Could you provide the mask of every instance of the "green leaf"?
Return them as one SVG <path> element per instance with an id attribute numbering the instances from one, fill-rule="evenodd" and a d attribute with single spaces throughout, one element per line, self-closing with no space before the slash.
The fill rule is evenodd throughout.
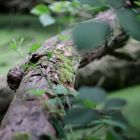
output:
<path id="1" fill-rule="evenodd" d="M 106 135 L 106 140 L 123 140 L 122 137 L 112 130 L 109 130 Z"/>
<path id="2" fill-rule="evenodd" d="M 127 126 L 122 123 L 117 121 L 114 121 L 110 119 L 102 119 L 104 120 L 100 120 L 100 124 L 101 123 L 112 126 L 122 128 L 120 129 L 126 130 L 127 127 L 125 127 Z"/>
<path id="3" fill-rule="evenodd" d="M 87 100 L 83 99 L 85 100 L 80 100 L 80 103 L 86 107 L 90 109 L 92 109 L 96 108 L 96 104 L 94 102 Z"/>
<path id="4" fill-rule="evenodd" d="M 70 12 L 70 13 L 74 12 L 75 9 L 74 8 L 72 5 L 72 3 L 68 1 L 58 1 L 60 2 L 55 2 L 51 5 L 48 7 L 55 13 L 65 13 Z"/>
<path id="5" fill-rule="evenodd" d="M 99 88 L 87 87 L 82 87 L 81 89 L 80 87 L 79 94 L 77 97 L 77 98 L 87 101 L 94 102 L 92 103 L 97 104 L 103 102 L 106 97 L 106 94 L 104 90 Z"/>
<path id="6" fill-rule="evenodd" d="M 91 22 L 82 23 L 73 30 L 73 35 L 74 41 L 78 48 L 78 49 L 83 50 L 89 49 L 93 48 L 98 47 L 107 39 L 111 32 L 111 28 L 110 27 L 107 23 L 91 21 Z"/>
<path id="7" fill-rule="evenodd" d="M 104 112 L 110 119 L 110 120 L 115 122 L 119 124 L 121 125 L 119 126 L 123 129 L 126 129 L 128 124 L 127 120 L 125 118 L 122 113 L 118 110 L 119 111 L 115 110 L 116 111 L 112 110 L 104 110 Z"/>
<path id="8" fill-rule="evenodd" d="M 132 122 L 130 123 L 134 125 L 132 126 L 136 128 L 136 130 L 140 130 L 140 120 L 139 122 L 140 114 L 140 110 L 139 112 L 140 108 L 140 86 L 139 84 L 136 86 L 131 86 L 128 88 L 120 89 L 116 91 L 110 92 L 109 94 L 109 98 L 121 98 L 126 100 L 127 102 L 126 106 L 123 108 L 123 112 L 124 116 L 128 121 L 128 122 Z M 114 116 L 116 116 L 115 113 Z"/>
<path id="9" fill-rule="evenodd" d="M 14 50 L 18 49 L 17 48 L 17 44 L 14 42 L 13 41 L 10 45 L 10 48 Z"/>
<path id="10" fill-rule="evenodd" d="M 38 50 L 41 46 L 40 44 L 36 44 L 32 45 L 32 47 L 30 49 L 29 53 L 32 53 Z"/>
<path id="11" fill-rule="evenodd" d="M 40 4 L 36 6 L 31 10 L 32 15 L 33 14 L 39 16 L 43 14 L 49 14 L 50 12 L 49 8 L 45 5 L 44 4 Z"/>
<path id="12" fill-rule="evenodd" d="M 67 88 L 62 85 L 58 85 L 54 87 L 54 92 L 58 95 L 67 95 L 69 92 Z"/>
<path id="13" fill-rule="evenodd" d="M 40 16 L 39 15 L 39 19 L 41 23 L 43 26 L 47 26 L 51 25 L 55 23 L 55 19 L 51 16 L 48 14 L 44 14 Z"/>
<path id="14" fill-rule="evenodd" d="M 134 1 L 135 4 L 140 7 L 140 2 L 138 1 Z"/>
<path id="15" fill-rule="evenodd" d="M 29 93 L 35 95 L 36 96 L 40 96 L 44 94 L 45 92 L 45 90 L 37 89 L 33 89 L 29 90 Z"/>
<path id="16" fill-rule="evenodd" d="M 104 4 L 105 4 L 103 0 L 78 0 L 80 3 L 85 4 L 86 4 L 97 7 L 98 6 L 104 6 Z"/>
<path id="17" fill-rule="evenodd" d="M 125 3 L 124 0 L 106 0 L 106 2 L 114 8 L 118 8 L 123 7 Z"/>
<path id="18" fill-rule="evenodd" d="M 111 99 L 106 101 L 104 108 L 107 109 L 117 109 L 126 105 L 126 101 L 122 99 L 120 99 L 114 98 L 116 99 Z"/>
<path id="19" fill-rule="evenodd" d="M 140 42 L 140 31 L 139 33 L 140 29 L 140 22 L 137 17 L 137 14 L 133 11 L 129 9 L 123 8 L 119 10 L 118 13 L 117 13 L 120 24 L 125 31 L 130 35 L 137 40 L 139 40 Z"/>
<path id="20" fill-rule="evenodd" d="M 140 22 L 140 15 L 137 16 L 137 17 Z"/>
<path id="21" fill-rule="evenodd" d="M 60 99 L 58 98 L 52 98 L 54 99 L 50 99 L 46 101 L 45 105 L 50 106 L 48 107 L 53 107 L 51 106 L 58 108 L 56 107 L 62 103 Z"/>
<path id="22" fill-rule="evenodd" d="M 71 109 L 67 112 L 65 118 L 64 116 L 64 121 L 69 124 L 78 125 L 86 125 L 95 120 L 98 120 L 100 117 L 96 111 L 85 108 L 73 108 Z"/>
<path id="23" fill-rule="evenodd" d="M 60 122 L 57 118 L 53 117 L 51 120 L 52 120 L 53 125 L 56 129 L 58 134 L 61 139 L 67 140 L 66 135 L 64 128 L 63 128 L 61 123 Z"/>

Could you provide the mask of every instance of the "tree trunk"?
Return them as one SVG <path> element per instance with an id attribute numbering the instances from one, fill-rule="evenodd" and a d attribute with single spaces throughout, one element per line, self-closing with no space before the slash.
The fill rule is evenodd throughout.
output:
<path id="1" fill-rule="evenodd" d="M 3 120 L 1 125 L 0 140 L 15 140 L 24 138 L 28 138 L 31 140 L 40 140 L 44 137 L 48 138 L 51 137 L 58 138 L 57 133 L 52 123 L 51 117 L 55 115 L 46 107 L 45 109 L 44 105 L 49 99 L 53 99 L 57 96 L 54 91 L 54 88 L 58 85 L 62 84 L 70 90 L 73 90 L 74 84 L 74 72 L 77 66 L 78 62 L 78 55 L 74 51 L 73 43 L 71 39 L 65 40 L 60 39 L 63 35 L 62 34 L 47 41 L 39 51 L 32 55 L 27 58 L 26 62 L 19 66 L 17 66 L 13 69 L 9 71 L 8 78 L 8 82 L 11 88 L 16 91 L 16 95 L 13 100 L 8 111 Z M 45 93 L 39 96 L 35 95 L 34 90 L 38 91 L 38 92 L 42 91 Z M 64 35 L 69 35 L 66 32 Z"/>

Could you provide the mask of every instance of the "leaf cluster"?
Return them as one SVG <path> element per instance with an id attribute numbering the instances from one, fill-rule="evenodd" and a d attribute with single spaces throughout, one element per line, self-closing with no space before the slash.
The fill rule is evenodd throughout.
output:
<path id="1" fill-rule="evenodd" d="M 118 23 L 116 23 L 116 25 L 119 23 L 120 29 L 124 31 L 131 37 L 139 41 L 140 41 L 140 33 L 139 35 L 140 27 L 140 21 L 139 17 L 140 11 L 139 1 L 137 1 L 137 0 L 132 3 L 128 0 L 116 0 L 118 1 L 110 0 L 77 0 L 83 4 L 87 4 L 93 6 L 101 7 L 104 6 L 108 6 L 110 10 L 111 9 L 113 8 L 114 9 L 117 16 L 117 19 Z M 94 20 L 88 20 L 88 21 L 81 23 L 73 30 L 73 36 L 75 43 L 77 46 L 79 50 L 93 49 L 94 48 L 100 47 L 100 45 L 104 43 L 108 38 L 109 41 L 110 37 L 111 36 L 112 36 L 114 32 L 114 29 L 106 22 L 102 22 Z"/>

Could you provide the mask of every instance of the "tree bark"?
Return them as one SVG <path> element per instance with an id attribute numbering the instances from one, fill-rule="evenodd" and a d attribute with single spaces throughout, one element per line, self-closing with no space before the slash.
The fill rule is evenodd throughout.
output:
<path id="1" fill-rule="evenodd" d="M 6 75 L 4 76 L 0 76 L 0 82 L 1 80 L 0 87 L 0 124 L 1 122 L 1 121 L 5 114 L 10 104 L 10 103 L 12 100 L 15 94 L 14 93 L 8 86 L 7 83 L 7 76 Z"/>

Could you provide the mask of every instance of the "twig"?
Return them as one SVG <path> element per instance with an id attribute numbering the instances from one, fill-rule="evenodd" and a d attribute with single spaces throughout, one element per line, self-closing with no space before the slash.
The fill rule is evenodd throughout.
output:
<path id="1" fill-rule="evenodd" d="M 113 39 L 108 40 L 102 45 L 98 48 L 92 51 L 85 54 L 82 57 L 81 61 L 79 65 L 79 68 L 81 68 L 85 66 L 91 62 L 96 59 L 99 59 L 104 56 L 108 54 L 116 56 L 115 55 L 118 53 L 114 53 L 115 50 L 124 46 L 127 42 L 129 38 L 129 37 L 126 33 L 122 32 L 117 35 L 113 37 Z M 122 55 L 121 53 L 121 57 L 123 57 L 123 53 Z M 126 57 L 126 56 L 124 57 L 125 59 Z M 128 56 L 127 57 L 128 59 Z"/>

